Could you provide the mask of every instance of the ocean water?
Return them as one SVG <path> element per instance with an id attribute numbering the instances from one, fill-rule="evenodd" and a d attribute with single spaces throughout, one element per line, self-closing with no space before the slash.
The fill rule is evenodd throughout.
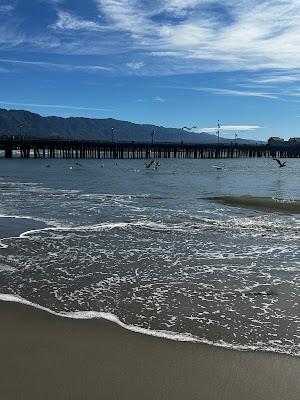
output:
<path id="1" fill-rule="evenodd" d="M 6 237 L 0 241 L 0 299 L 23 302 L 69 318 L 108 318 L 129 329 L 149 334 L 185 341 L 195 341 L 243 350 L 252 349 L 300 355 L 300 217 L 300 160 L 288 159 L 286 168 L 280 169 L 272 159 L 198 160 L 161 160 L 159 168 L 145 168 L 144 160 L 6 160 L 2 158 L 0 162 L 0 216 L 4 217 L 23 218 L 44 223 L 46 228 L 29 230 L 17 237 Z M 217 170 L 213 165 L 223 166 L 223 170 Z"/>

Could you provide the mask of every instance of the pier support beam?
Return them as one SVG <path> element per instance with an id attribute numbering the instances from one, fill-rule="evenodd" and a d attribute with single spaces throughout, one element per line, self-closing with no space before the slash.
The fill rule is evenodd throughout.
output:
<path id="1" fill-rule="evenodd" d="M 9 147 L 5 147 L 5 158 L 12 158 L 13 152 L 12 153 L 12 148 L 10 145 Z"/>

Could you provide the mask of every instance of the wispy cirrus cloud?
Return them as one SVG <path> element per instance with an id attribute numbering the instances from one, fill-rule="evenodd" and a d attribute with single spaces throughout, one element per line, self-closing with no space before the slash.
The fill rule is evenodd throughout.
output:
<path id="1" fill-rule="evenodd" d="M 98 65 L 85 65 L 67 64 L 38 61 L 18 60 L 12 59 L 0 59 L 0 63 L 11 64 L 35 67 L 39 67 L 44 68 L 57 70 L 74 71 L 96 72 L 103 71 L 110 71 L 111 69 L 110 67 L 106 67 Z"/>
<path id="2" fill-rule="evenodd" d="M 154 99 L 154 101 L 158 102 L 163 103 L 167 101 L 166 99 L 159 96 L 156 96 Z"/>
<path id="3" fill-rule="evenodd" d="M 182 90 L 188 90 L 200 92 L 205 92 L 210 93 L 216 95 L 232 96 L 245 97 L 260 97 L 272 99 L 276 99 L 278 98 L 275 94 L 266 92 L 258 91 L 241 90 L 233 89 L 222 88 L 204 87 L 181 86 L 166 86 L 163 88 Z"/>
<path id="4" fill-rule="evenodd" d="M 97 0 L 99 11 L 105 16 L 113 30 L 126 32 L 131 35 L 132 45 L 137 48 L 150 51 L 153 56 L 180 60 L 184 65 L 197 66 L 199 71 L 208 70 L 221 70 L 225 71 L 240 70 L 254 70 L 279 68 L 288 69 L 300 66 L 300 56 L 298 40 L 300 33 L 300 4 L 298 0 L 254 0 L 250 2 L 233 0 L 187 0 L 155 1 L 151 2 L 132 0 Z"/>
<path id="5" fill-rule="evenodd" d="M 59 10 L 58 13 L 58 20 L 52 25 L 50 26 L 54 29 L 63 30 L 71 30 L 78 31 L 82 30 L 93 31 L 100 31 L 104 28 L 97 23 L 93 21 L 82 19 L 70 13 L 65 11 Z"/>
<path id="6" fill-rule="evenodd" d="M 30 107 L 36 107 L 47 108 L 60 109 L 75 110 L 92 111 L 96 111 L 111 112 L 112 110 L 111 109 L 92 107 L 80 106 L 68 105 L 54 104 L 50 104 L 23 102 L 14 102 L 2 100 L 0 100 L 0 104 L 6 105 Z"/>
<path id="7" fill-rule="evenodd" d="M 24 34 L 19 32 L 18 27 L 18 23 L 13 24 L 15 25 L 10 24 L 10 23 L 7 18 L 4 18 L 4 20 L 0 18 L 0 49 L 4 50 L 9 49 L 11 49 L 21 45 L 25 42 L 25 36 Z"/>
<path id="8" fill-rule="evenodd" d="M 14 40 L 2 40 L 8 45 L 23 44 L 26 48 L 30 46 L 47 51 L 52 51 L 70 54 L 112 55 L 117 57 L 127 54 L 128 63 L 133 52 L 137 61 L 145 64 L 140 69 L 144 75 L 160 75 L 190 73 L 210 71 L 254 71 L 278 70 L 287 71 L 300 68 L 299 38 L 300 34 L 300 4 L 299 0 L 215 0 L 117 0 L 86 0 L 92 12 L 81 18 L 75 3 L 52 0 L 46 0 L 54 4 L 56 18 L 49 24 L 52 28 L 47 30 L 44 41 L 25 31 L 19 31 Z M 292 82 L 295 77 L 283 77 L 284 73 L 276 82 L 266 77 L 260 83 Z M 138 62 L 132 62 L 132 68 L 123 61 L 123 69 L 119 68 L 119 72 L 128 73 L 138 71 L 133 67 Z"/>
<path id="9" fill-rule="evenodd" d="M 4 4 L 0 5 L 0 13 L 6 13 L 4 14 L 12 12 L 15 8 L 15 5 L 9 4 Z"/>
<path id="10" fill-rule="evenodd" d="M 229 132 L 244 132 L 251 131 L 259 129 L 263 128 L 262 127 L 257 125 L 222 125 L 220 128 L 220 132 L 224 133 Z M 206 127 L 202 128 L 198 128 L 197 131 L 199 132 L 216 133 L 218 129 L 218 127 L 212 127 L 204 128 Z"/>
<path id="11" fill-rule="evenodd" d="M 127 67 L 135 71 L 137 71 L 141 69 L 145 66 L 144 62 L 129 62 L 125 65 L 127 65 Z"/>

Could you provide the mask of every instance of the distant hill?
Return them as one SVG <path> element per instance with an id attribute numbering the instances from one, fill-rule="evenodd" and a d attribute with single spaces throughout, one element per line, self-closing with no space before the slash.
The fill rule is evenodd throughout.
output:
<path id="1" fill-rule="evenodd" d="M 0 109 L 0 136 L 17 136 L 21 135 L 27 138 L 46 138 L 55 137 L 65 139 L 111 140 L 111 128 L 114 127 L 114 136 L 116 141 L 132 141 L 151 142 L 151 132 L 155 130 L 155 142 L 172 142 L 199 143 L 216 143 L 217 139 L 216 135 L 205 133 L 196 133 L 188 132 L 175 128 L 169 128 L 147 124 L 137 124 L 110 118 L 106 119 L 95 119 L 79 117 L 61 118 L 63 117 L 49 116 L 45 117 L 23 110 L 12 110 Z M 238 143 L 254 143 L 250 140 L 238 139 Z M 220 138 L 220 141 L 228 143 L 235 140 Z"/>

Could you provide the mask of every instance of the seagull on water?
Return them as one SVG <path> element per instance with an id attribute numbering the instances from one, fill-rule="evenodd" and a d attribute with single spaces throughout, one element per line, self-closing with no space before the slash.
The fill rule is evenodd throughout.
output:
<path id="1" fill-rule="evenodd" d="M 192 129 L 196 129 L 196 126 L 188 127 L 185 126 L 181 129 L 191 131 Z"/>
<path id="2" fill-rule="evenodd" d="M 217 170 L 224 170 L 224 167 L 221 166 L 211 165 L 211 167 Z"/>
<path id="3" fill-rule="evenodd" d="M 277 158 L 273 158 L 273 160 L 277 161 L 278 165 L 279 163 L 279 168 L 282 168 L 286 166 L 286 162 L 282 162 L 278 159 Z"/>

